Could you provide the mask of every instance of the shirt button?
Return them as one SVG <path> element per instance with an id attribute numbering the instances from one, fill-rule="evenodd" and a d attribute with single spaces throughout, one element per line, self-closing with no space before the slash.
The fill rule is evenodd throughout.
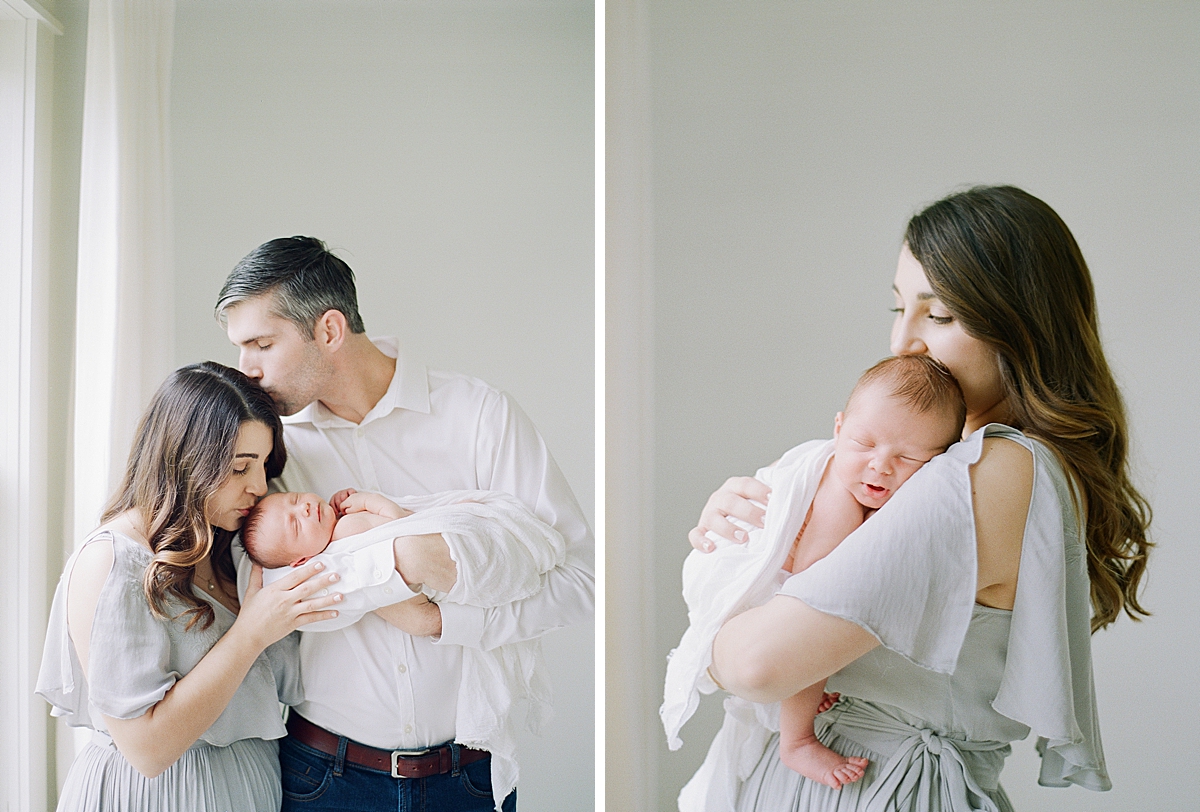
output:
<path id="1" fill-rule="evenodd" d="M 376 578 L 380 578 L 382 575 L 381 571 L 377 568 L 373 570 L 373 576 Z"/>
<path id="2" fill-rule="evenodd" d="M 355 433 L 356 437 L 360 437 L 359 438 L 363 437 L 365 432 L 363 428 L 360 427 L 356 429 Z"/>
<path id="3" fill-rule="evenodd" d="M 405 665 L 404 664 L 400 664 L 399 666 L 398 664 L 398 669 L 399 673 L 403 674 L 406 673 L 407 669 Z"/>
<path id="4" fill-rule="evenodd" d="M 413 730 L 412 725 L 406 725 L 404 729 L 405 734 L 406 733 L 412 733 Z"/>
<path id="5" fill-rule="evenodd" d="M 389 587 L 385 587 L 385 594 L 392 594 L 393 590 Z"/>

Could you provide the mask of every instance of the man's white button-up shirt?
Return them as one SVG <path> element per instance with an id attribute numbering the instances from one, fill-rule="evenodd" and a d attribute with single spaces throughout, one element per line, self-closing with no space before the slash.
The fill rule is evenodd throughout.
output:
<path id="1" fill-rule="evenodd" d="M 326 498 L 346 487 L 403 497 L 463 489 L 494 490 L 512 494 L 565 537 L 566 562 L 543 576 L 543 590 L 530 598 L 490 610 L 443 602 L 441 638 L 412 637 L 370 613 L 344 630 L 304 633 L 300 648 L 305 700 L 296 710 L 319 726 L 380 749 L 422 749 L 454 738 L 463 646 L 488 650 L 501 644 L 535 638 L 554 629 L 591 619 L 594 606 L 594 540 L 579 505 L 532 422 L 509 397 L 475 378 L 432 370 L 399 356 L 395 338 L 373 339 L 386 355 L 398 358 L 389 390 L 358 425 L 338 417 L 317 402 L 284 420 L 288 462 L 278 484 L 283 490 L 313 492 Z"/>

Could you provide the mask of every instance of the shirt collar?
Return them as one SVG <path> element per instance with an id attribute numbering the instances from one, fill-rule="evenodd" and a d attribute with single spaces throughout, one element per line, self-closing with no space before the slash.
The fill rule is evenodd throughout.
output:
<path id="1" fill-rule="evenodd" d="M 390 335 L 371 339 L 377 348 L 387 356 L 396 359 L 396 369 L 386 392 L 364 418 L 360 425 L 364 425 L 399 408 L 428 414 L 430 410 L 430 399 L 427 367 L 404 356 L 399 351 L 398 340 Z M 350 427 L 354 424 L 332 413 L 319 401 L 315 401 L 293 415 L 281 418 L 285 425 L 309 423 L 318 428 Z"/>

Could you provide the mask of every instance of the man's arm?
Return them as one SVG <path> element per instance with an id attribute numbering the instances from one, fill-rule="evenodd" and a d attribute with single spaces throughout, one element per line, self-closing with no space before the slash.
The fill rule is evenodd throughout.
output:
<path id="1" fill-rule="evenodd" d="M 574 496 L 532 422 L 508 396 L 492 392 L 483 409 L 477 441 L 477 478 L 480 488 L 512 494 L 544 522 L 560 532 L 567 551 L 563 562 L 541 576 L 541 590 L 530 597 L 490 609 L 447 603 L 441 604 L 442 642 L 484 649 L 538 637 L 555 629 L 590 620 L 594 614 L 595 576 L 593 535 Z"/>

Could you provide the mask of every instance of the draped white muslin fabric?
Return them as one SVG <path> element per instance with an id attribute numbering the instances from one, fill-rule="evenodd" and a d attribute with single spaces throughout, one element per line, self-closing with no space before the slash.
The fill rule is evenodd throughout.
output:
<path id="1" fill-rule="evenodd" d="M 97 523 L 101 509 L 122 475 L 137 419 L 151 395 L 173 366 L 173 286 L 171 270 L 172 240 L 168 129 L 170 78 L 175 10 L 174 0 L 92 0 L 89 4 L 81 158 L 74 390 L 74 544 L 78 546 Z"/>

